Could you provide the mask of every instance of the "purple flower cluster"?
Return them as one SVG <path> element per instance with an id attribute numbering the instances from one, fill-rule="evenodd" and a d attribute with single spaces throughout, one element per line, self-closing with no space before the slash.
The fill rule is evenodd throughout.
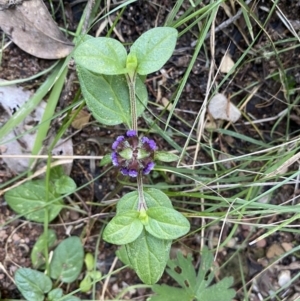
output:
<path id="1" fill-rule="evenodd" d="M 154 167 L 155 163 L 153 162 L 154 158 L 154 153 L 157 147 L 155 141 L 146 137 L 138 138 L 136 131 L 132 130 L 128 130 L 125 136 L 118 136 L 112 145 L 113 152 L 111 156 L 113 165 L 119 167 L 122 174 L 124 175 L 128 175 L 131 177 L 137 177 L 138 173 L 141 172 L 147 176 Z"/>

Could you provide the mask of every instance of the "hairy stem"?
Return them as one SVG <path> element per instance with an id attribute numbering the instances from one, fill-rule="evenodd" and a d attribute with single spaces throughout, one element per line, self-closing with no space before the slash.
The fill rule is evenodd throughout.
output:
<path id="1" fill-rule="evenodd" d="M 148 209 L 145 201 L 143 190 L 143 181 L 142 174 L 140 171 L 137 177 L 138 196 L 138 211 L 144 210 L 146 211 Z"/>
<path id="2" fill-rule="evenodd" d="M 129 89 L 130 105 L 131 113 L 132 129 L 136 131 L 137 133 L 137 110 L 136 101 L 135 88 L 136 74 L 135 74 L 131 76 L 128 74 L 126 74 L 126 78 Z"/>

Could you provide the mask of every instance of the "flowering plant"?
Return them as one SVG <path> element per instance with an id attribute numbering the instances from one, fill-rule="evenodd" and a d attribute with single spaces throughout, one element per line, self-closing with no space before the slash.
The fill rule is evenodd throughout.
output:
<path id="1" fill-rule="evenodd" d="M 151 284 L 157 282 L 161 276 L 168 260 L 172 240 L 186 234 L 190 228 L 189 223 L 185 216 L 174 209 L 168 196 L 161 191 L 153 188 L 143 189 L 143 176 L 148 175 L 155 166 L 155 160 L 170 162 L 178 159 L 176 155 L 162 151 L 158 151 L 155 141 L 145 136 L 139 137 L 138 133 L 137 120 L 147 106 L 147 90 L 140 76 L 159 70 L 171 56 L 176 44 L 177 31 L 172 28 L 165 27 L 152 29 L 141 35 L 132 45 L 128 54 L 123 45 L 114 39 L 85 37 L 83 42 L 77 48 L 74 55 L 81 87 L 86 103 L 96 119 L 105 125 L 125 124 L 128 129 L 124 135 L 118 136 L 112 145 L 112 153 L 105 156 L 101 162 L 101 166 L 110 162 L 119 169 L 122 175 L 137 179 L 137 190 L 124 195 L 118 202 L 116 208 L 116 214 L 107 225 L 103 233 L 103 239 L 110 243 L 121 245 L 118 255 L 121 260 L 133 268 L 144 283 Z"/>

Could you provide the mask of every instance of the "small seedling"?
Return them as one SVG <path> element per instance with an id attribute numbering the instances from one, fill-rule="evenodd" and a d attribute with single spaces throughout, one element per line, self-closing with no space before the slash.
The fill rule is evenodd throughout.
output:
<path id="1" fill-rule="evenodd" d="M 93 255 L 91 253 L 87 253 L 84 260 L 85 261 L 86 269 L 86 274 L 84 278 L 80 283 L 80 290 L 83 292 L 88 292 L 92 287 L 93 281 L 99 281 L 101 278 L 101 272 L 94 269 L 95 263 Z"/>
<path id="2" fill-rule="evenodd" d="M 52 259 L 49 266 L 50 273 L 48 274 L 29 268 L 21 268 L 16 271 L 15 276 L 15 282 L 17 287 L 27 301 L 43 301 L 47 295 L 47 300 L 52 301 L 66 300 L 64 301 L 80 301 L 80 299 L 74 296 L 64 296 L 62 289 L 57 286 L 53 287 L 52 279 L 62 283 L 72 283 L 77 279 L 82 269 L 84 253 L 82 243 L 78 237 L 73 236 L 66 239 L 61 242 L 54 251 Z M 47 243 L 47 238 L 52 240 L 56 238 L 55 232 L 49 231 L 47 236 L 43 234 L 36 243 L 31 255 L 33 265 L 37 264 L 41 264 L 40 258 L 36 255 L 43 252 L 38 250 L 40 250 L 43 243 Z"/>

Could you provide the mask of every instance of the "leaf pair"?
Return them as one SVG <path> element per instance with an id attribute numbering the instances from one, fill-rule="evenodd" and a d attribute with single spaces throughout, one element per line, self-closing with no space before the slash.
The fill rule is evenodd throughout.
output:
<path id="1" fill-rule="evenodd" d="M 117 205 L 117 214 L 109 223 L 104 230 L 103 237 L 106 241 L 114 244 L 121 245 L 130 243 L 136 240 L 141 234 L 144 229 L 153 236 L 159 239 L 172 240 L 184 235 L 189 231 L 190 225 L 188 220 L 180 213 L 172 208 L 171 202 L 165 194 L 158 190 L 154 189 L 150 189 L 144 191 L 144 196 L 148 210 L 142 214 L 137 210 L 138 198 L 138 192 L 133 192 L 120 199 Z"/>
<path id="2" fill-rule="evenodd" d="M 124 123 L 130 128 L 131 121 L 130 98 L 127 81 L 124 75 L 129 74 L 135 74 L 144 75 L 159 70 L 170 57 L 175 47 L 177 35 L 177 31 L 172 28 L 165 27 L 161 28 L 160 27 L 149 30 L 133 43 L 128 56 L 125 47 L 116 40 L 104 37 L 96 38 L 88 36 L 83 37 L 84 42 L 79 45 L 74 54 L 74 58 L 77 65 L 77 70 L 82 92 L 86 102 L 94 117 L 103 124 L 110 125 L 114 125 Z M 148 96 L 146 88 L 139 76 L 137 75 L 135 85 L 135 92 L 137 100 L 137 116 L 140 116 L 145 109 L 147 105 Z"/>
<path id="3" fill-rule="evenodd" d="M 105 229 L 103 235 L 104 240 L 119 245 L 123 245 L 118 253 L 119 258 L 125 263 L 132 267 L 143 282 L 149 284 L 153 284 L 158 281 L 162 274 L 166 265 L 169 255 L 172 240 L 185 234 L 189 231 L 190 227 L 188 220 L 180 213 L 174 210 L 170 200 L 164 193 L 156 189 L 151 188 L 144 191 L 144 197 L 148 210 L 141 214 L 138 210 L 139 195 L 136 191 L 129 193 L 120 199 L 117 205 L 117 214 L 110 222 Z"/>
<path id="4" fill-rule="evenodd" d="M 131 66 L 127 66 L 134 60 L 137 64 L 135 72 L 141 75 L 146 75 L 160 69 L 172 55 L 176 44 L 177 32 L 174 28 L 166 27 L 158 27 L 150 30 L 141 35 L 133 44 L 130 49 L 129 55 L 123 45 L 115 39 L 103 37 L 95 38 L 90 38 L 78 46 L 75 52 L 74 57 L 76 64 L 88 70 L 98 74 L 115 75 L 125 74 L 130 72 Z"/>
<path id="5" fill-rule="evenodd" d="M 189 229 L 189 222 L 183 215 L 174 209 L 163 207 L 151 207 L 146 212 L 146 218 L 141 219 L 138 211 L 128 211 L 116 216 L 110 221 L 105 230 L 103 236 L 106 241 L 114 244 L 121 245 L 133 242 L 138 238 L 144 229 L 153 236 L 160 239 L 171 240 L 175 239 L 187 233 Z"/>

